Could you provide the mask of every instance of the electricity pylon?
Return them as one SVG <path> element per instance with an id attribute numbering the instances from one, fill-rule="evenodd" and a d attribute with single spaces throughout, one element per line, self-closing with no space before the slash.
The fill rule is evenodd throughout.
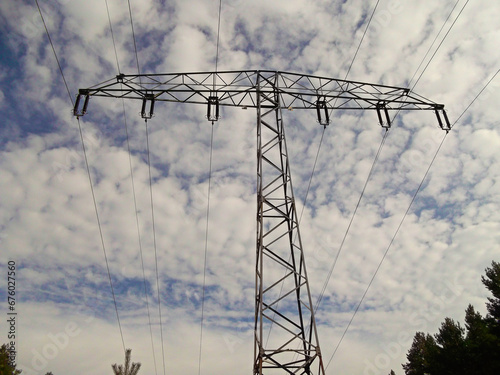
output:
<path id="1" fill-rule="evenodd" d="M 314 111 L 320 124 L 326 127 L 330 121 L 330 111 L 335 109 L 352 110 L 372 110 L 376 112 L 381 126 L 387 129 L 391 126 L 389 111 L 410 110 L 431 110 L 435 112 L 440 127 L 447 132 L 451 127 L 443 105 L 432 102 L 404 88 L 276 71 L 253 70 L 216 72 L 119 75 L 112 79 L 87 89 L 80 89 L 74 108 L 74 115 L 78 117 L 86 113 L 90 96 L 98 96 L 142 100 L 141 116 L 147 120 L 153 116 L 155 103 L 159 101 L 203 104 L 207 106 L 207 119 L 213 122 L 218 120 L 220 106 L 256 108 L 257 116 L 257 237 L 256 241 L 254 355 L 253 371 L 255 375 L 279 373 L 317 375 L 325 374 L 319 342 L 298 222 L 292 184 L 281 109 L 305 109 Z"/>

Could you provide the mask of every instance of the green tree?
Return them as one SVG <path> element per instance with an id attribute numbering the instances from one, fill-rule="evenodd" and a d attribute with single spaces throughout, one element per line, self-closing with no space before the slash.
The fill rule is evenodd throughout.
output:
<path id="1" fill-rule="evenodd" d="M 500 263 L 493 261 L 491 267 L 485 269 L 485 276 L 482 277 L 482 281 L 486 288 L 491 292 L 492 296 L 488 298 L 486 305 L 488 313 L 484 319 L 486 327 L 487 333 L 483 334 L 482 339 L 485 341 L 483 347 L 482 358 L 483 362 L 486 356 L 488 362 L 483 364 L 488 368 L 489 373 L 493 373 L 500 374 L 500 351 Z"/>
<path id="2" fill-rule="evenodd" d="M 9 352 L 8 348 L 6 344 L 3 344 L 0 348 L 0 375 L 16 375 L 21 374 L 22 370 L 17 370 L 15 364 L 13 367 L 9 359 Z"/>
<path id="3" fill-rule="evenodd" d="M 131 349 L 126 349 L 125 354 L 125 363 L 124 365 L 120 365 L 114 364 L 112 366 L 113 372 L 114 370 L 114 375 L 136 375 L 141 367 L 141 363 L 131 363 Z"/>
<path id="4" fill-rule="evenodd" d="M 408 363 L 403 365 L 406 375 L 424 375 L 429 373 L 430 363 L 437 354 L 437 345 L 435 339 L 427 333 L 427 335 L 422 332 L 417 332 L 414 338 L 412 345 L 407 354 Z"/>
<path id="5" fill-rule="evenodd" d="M 486 269 L 486 275 L 482 277 L 482 281 L 488 290 L 492 293 L 493 297 L 488 297 L 488 303 L 486 303 L 487 308 L 488 312 L 487 317 L 488 323 L 491 329 L 495 331 L 496 335 L 499 336 L 500 332 L 500 263 L 493 261 L 492 263 L 492 267 Z"/>
<path id="6" fill-rule="evenodd" d="M 480 313 L 476 311 L 473 306 L 469 305 L 465 312 L 465 328 L 450 318 L 445 318 L 437 334 L 431 336 L 422 332 L 417 332 L 411 347 L 407 354 L 408 363 L 402 365 L 407 375 L 475 375 L 500 374 L 500 313 L 500 263 L 493 261 L 491 268 L 486 268 L 482 281 L 486 288 L 494 295 L 488 298 L 487 306 L 488 312 L 487 317 L 482 317 Z"/>
<path id="7" fill-rule="evenodd" d="M 429 369 L 438 374 L 448 375 L 455 375 L 463 373 L 464 369 L 465 356 L 466 352 L 465 347 L 465 330 L 460 325 L 460 323 L 457 323 L 452 319 L 446 317 L 435 337 L 437 346 L 436 354 L 430 358 L 432 367 Z"/>

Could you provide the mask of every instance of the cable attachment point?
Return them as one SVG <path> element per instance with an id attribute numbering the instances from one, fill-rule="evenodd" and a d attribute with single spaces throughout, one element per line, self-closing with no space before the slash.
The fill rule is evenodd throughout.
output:
<path id="1" fill-rule="evenodd" d="M 123 83 L 125 76 L 125 74 L 121 73 L 116 76 L 117 82 L 118 83 Z"/>
<path id="2" fill-rule="evenodd" d="M 216 95 L 212 95 L 208 97 L 207 110 L 207 119 L 212 122 L 212 124 L 220 118 L 219 111 L 219 100 L 217 96 Z"/>
<path id="3" fill-rule="evenodd" d="M 444 109 L 444 105 L 442 108 L 439 108 L 435 109 L 435 112 L 440 128 L 448 133 L 451 129 L 451 125 L 447 115 Z M 444 122 L 444 124 L 440 115 L 440 110 L 445 120 Z"/>
<path id="4" fill-rule="evenodd" d="M 316 103 L 317 116 L 318 122 L 322 125 L 326 127 L 330 122 L 326 99 L 325 97 L 319 97 L 317 102 Z"/>
<path id="5" fill-rule="evenodd" d="M 80 89 L 75 102 L 73 110 L 73 114 L 78 118 L 84 115 L 87 111 L 88 104 L 90 98 L 89 91 L 85 89 Z M 84 99 L 82 108 L 80 108 L 80 107 L 82 96 L 84 96 Z"/>
<path id="6" fill-rule="evenodd" d="M 382 127 L 386 129 L 390 129 L 391 125 L 391 122 L 389 114 L 385 102 L 379 102 L 376 104 L 377 116 L 378 114 L 379 123 Z M 385 123 L 384 123 L 381 112 L 383 109 L 386 121 Z"/>
<path id="7" fill-rule="evenodd" d="M 144 119 L 151 119 L 154 115 L 154 109 L 155 99 L 154 94 L 145 94 L 142 105 L 141 113 L 141 117 Z M 148 100 L 150 103 L 149 112 L 146 112 L 146 108 Z"/>

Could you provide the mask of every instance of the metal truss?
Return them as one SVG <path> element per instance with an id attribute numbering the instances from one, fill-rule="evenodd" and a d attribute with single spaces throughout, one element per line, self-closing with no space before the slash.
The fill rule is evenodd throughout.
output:
<path id="1" fill-rule="evenodd" d="M 208 111 L 214 111 L 206 116 L 216 119 L 219 106 L 227 106 L 247 108 L 257 108 L 258 93 L 276 93 L 280 96 L 279 104 L 280 108 L 295 109 L 316 109 L 320 123 L 327 125 L 329 121 L 328 111 L 333 109 L 354 110 L 377 110 L 380 123 L 385 127 L 390 127 L 389 110 L 434 110 L 440 125 L 444 130 L 449 130 L 450 125 L 442 104 L 435 103 L 405 88 L 307 75 L 287 72 L 260 70 L 243 71 L 207 72 L 183 73 L 119 75 L 112 79 L 86 89 L 80 89 L 74 111 L 75 116 L 81 116 L 85 114 L 90 96 L 134 99 L 143 101 L 141 114 L 145 118 L 149 118 L 153 115 L 154 103 L 160 101 L 205 104 L 209 104 Z M 82 108 L 81 98 L 85 98 Z"/>
<path id="2" fill-rule="evenodd" d="M 160 101 L 202 104 L 207 106 L 207 119 L 213 122 L 219 119 L 220 106 L 257 108 L 257 217 L 255 305 L 254 375 L 290 374 L 325 375 L 319 343 L 294 198 L 281 109 L 307 109 L 315 111 L 319 123 L 325 126 L 329 124 L 331 110 L 376 110 L 381 127 L 391 127 L 389 111 L 410 110 L 430 110 L 435 112 L 441 128 L 448 132 L 451 127 L 443 105 L 428 100 L 404 88 L 276 71 L 252 70 L 241 71 L 128 75 L 122 74 L 101 84 L 85 89 L 80 89 L 74 108 L 74 115 L 80 117 L 86 113 L 91 96 L 142 100 L 141 116 L 146 119 L 153 117 L 155 103 Z"/>
<path id="3" fill-rule="evenodd" d="M 257 101 L 257 226 L 255 331 L 254 352 L 254 371 L 255 375 L 278 373 L 324 375 L 324 371 L 317 333 L 297 217 L 281 111 L 280 96 L 277 90 L 266 91 L 258 89 Z M 262 85 L 268 87 L 269 82 L 263 80 Z"/>

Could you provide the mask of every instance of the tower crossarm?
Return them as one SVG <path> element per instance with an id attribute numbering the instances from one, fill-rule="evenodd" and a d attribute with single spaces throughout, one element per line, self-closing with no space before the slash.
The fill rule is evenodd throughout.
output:
<path id="1" fill-rule="evenodd" d="M 94 96 L 174 102 L 206 104 L 210 97 L 216 96 L 220 106 L 227 106 L 257 108 L 256 96 L 258 91 L 271 94 L 277 90 L 281 98 L 280 105 L 288 109 L 315 109 L 319 100 L 323 102 L 326 109 L 361 110 L 365 109 L 376 110 L 382 107 L 388 110 L 442 110 L 444 105 L 433 102 L 405 88 L 286 72 L 261 70 L 206 72 L 153 74 L 121 74 L 112 79 L 89 88 L 78 90 L 81 97 Z M 79 107 L 75 106 L 75 115 L 82 115 Z M 257 83 L 259 79 L 262 85 L 258 88 Z"/>

